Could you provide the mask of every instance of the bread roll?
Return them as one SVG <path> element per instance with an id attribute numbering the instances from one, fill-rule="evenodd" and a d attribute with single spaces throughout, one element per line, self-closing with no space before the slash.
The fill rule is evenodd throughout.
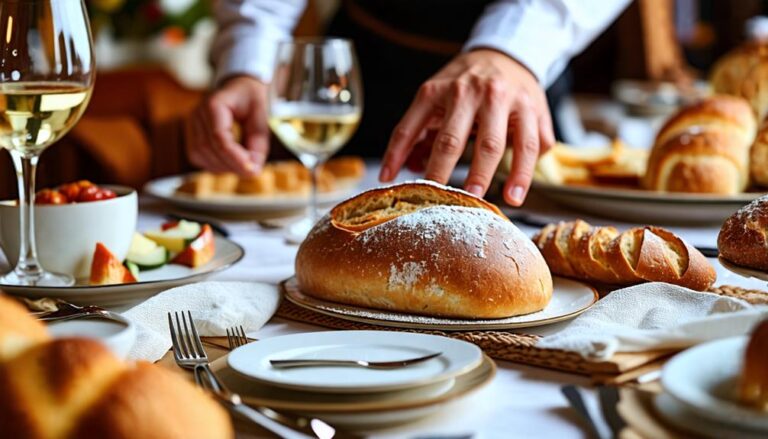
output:
<path id="1" fill-rule="evenodd" d="M 735 264 L 768 272 L 768 196 L 763 196 L 743 207 L 725 221 L 718 236 L 718 249 L 721 257 Z"/>
<path id="2" fill-rule="evenodd" d="M 532 243 L 494 206 L 468 193 L 427 182 L 412 182 L 366 192 L 338 205 L 316 225 L 299 249 L 296 260 L 296 274 L 300 289 L 310 296 L 341 303 L 417 314 L 466 318 L 497 318 L 534 312 L 543 309 L 552 297 L 552 279 L 545 262 Z"/>
<path id="3" fill-rule="evenodd" d="M 768 123 L 764 122 L 759 131 L 752 146 L 750 156 L 750 167 L 752 179 L 755 184 L 765 187 L 768 187 Z"/>
<path id="4" fill-rule="evenodd" d="M 649 281 L 666 282 L 701 291 L 708 289 L 716 279 L 715 270 L 700 252 L 672 233 L 664 229 L 650 226 L 634 228 L 621 233 L 612 227 L 593 227 L 581 220 L 548 225 L 532 238 L 544 257 L 552 273 L 597 283 L 626 286 Z"/>
<path id="5" fill-rule="evenodd" d="M 676 192 L 732 194 L 744 191 L 749 186 L 749 151 L 755 135 L 755 120 L 748 105 L 743 99 L 725 96 L 716 96 L 686 108 L 670 119 L 660 130 L 649 158 L 645 175 L 642 181 L 644 187 L 650 190 Z"/>
<path id="6" fill-rule="evenodd" d="M 9 297 L 0 294 L 0 362 L 7 360 L 17 355 L 26 349 L 40 343 L 46 342 L 49 338 L 46 328 L 41 322 L 29 316 L 29 312 L 20 304 L 15 300 Z"/>
<path id="7" fill-rule="evenodd" d="M 739 385 L 739 396 L 742 402 L 759 410 L 768 411 L 768 320 L 765 320 L 756 327 L 752 334 L 745 350 L 743 367 Z"/>
<path id="8" fill-rule="evenodd" d="M 713 67 L 710 82 L 715 93 L 727 94 L 742 97 L 749 102 L 754 114 L 758 120 L 763 120 L 768 113 L 768 43 L 755 41 L 746 43 L 734 49 L 719 59 Z"/>
<path id="9" fill-rule="evenodd" d="M 0 436 L 11 438 L 47 439 L 60 438 L 90 438 L 121 439 L 136 438 L 232 438 L 234 434 L 228 413 L 203 392 L 173 373 L 147 363 L 123 363 L 99 342 L 91 339 L 73 338 L 50 340 L 44 326 L 12 300 L 0 295 L 0 347 L 3 351 L 0 361 Z"/>

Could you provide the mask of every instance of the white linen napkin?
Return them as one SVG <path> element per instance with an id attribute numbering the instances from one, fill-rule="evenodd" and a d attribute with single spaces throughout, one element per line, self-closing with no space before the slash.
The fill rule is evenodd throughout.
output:
<path id="1" fill-rule="evenodd" d="M 280 301 L 280 294 L 276 286 L 262 283 L 248 282 L 217 282 L 196 283 L 169 289 L 126 311 L 123 315 L 137 325 L 137 340 L 128 355 L 129 359 L 141 359 L 154 362 L 162 358 L 172 346 L 169 332 L 167 312 L 190 310 L 200 336 L 225 336 L 227 328 L 242 325 L 246 332 L 258 330 L 271 318 L 276 311 Z"/>
<path id="2" fill-rule="evenodd" d="M 618 352 L 635 352 L 671 348 L 683 348 L 714 339 L 747 334 L 759 321 L 768 317 L 768 307 L 751 305 L 743 300 L 709 293 L 703 293 L 665 283 L 647 283 L 614 291 L 599 301 L 591 308 L 568 324 L 563 330 L 539 340 L 536 347 L 574 351 L 591 360 L 606 360 Z"/>

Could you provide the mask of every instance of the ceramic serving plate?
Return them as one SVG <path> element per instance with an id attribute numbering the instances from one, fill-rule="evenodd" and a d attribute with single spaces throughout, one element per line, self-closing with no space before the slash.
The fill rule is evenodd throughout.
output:
<path id="1" fill-rule="evenodd" d="M 768 281 L 768 273 L 754 269 L 740 266 L 732 263 L 728 261 L 722 257 L 718 257 L 719 262 L 722 266 L 730 271 L 739 275 L 747 277 L 751 277 L 762 280 Z"/>
<path id="2" fill-rule="evenodd" d="M 715 439 L 728 438 L 751 439 L 765 439 L 765 433 L 763 432 L 741 429 L 737 426 L 725 424 L 698 415 L 684 404 L 675 399 L 668 394 L 664 393 L 658 395 L 654 398 L 653 403 L 656 412 L 666 421 L 676 427 L 682 430 L 697 434 L 701 437 Z"/>
<path id="3" fill-rule="evenodd" d="M 115 312 L 112 319 L 98 318 L 85 318 L 63 321 L 55 321 L 47 324 L 49 332 L 54 338 L 75 337 L 82 337 L 93 338 L 101 341 L 120 358 L 126 358 L 126 357 L 136 341 L 136 327 L 128 320 Z"/>
<path id="4" fill-rule="evenodd" d="M 185 176 L 171 176 L 153 180 L 144 185 L 144 192 L 154 197 L 181 208 L 214 213 L 241 213 L 282 212 L 295 211 L 306 207 L 309 200 L 309 194 L 286 195 L 284 194 L 264 196 L 230 195 L 220 195 L 202 198 L 175 192 L 184 180 Z M 336 191 L 318 194 L 318 202 L 322 205 L 328 205 L 335 204 L 346 199 L 356 192 L 356 181 Z"/>
<path id="5" fill-rule="evenodd" d="M 662 374 L 662 386 L 668 394 L 698 416 L 719 422 L 758 431 L 768 436 L 768 416 L 763 412 L 740 404 L 737 399 L 738 379 L 742 369 L 744 350 L 748 341 L 748 337 L 735 337 L 703 344 L 687 350 L 675 356 L 664 366 Z"/>
<path id="6" fill-rule="evenodd" d="M 597 291 L 584 283 L 559 277 L 553 277 L 554 289 L 551 301 L 544 310 L 526 315 L 497 319 L 464 319 L 424 316 L 345 305 L 314 298 L 301 292 L 295 277 L 284 281 L 282 285 L 286 299 L 299 306 L 320 313 L 347 320 L 383 326 L 416 329 L 427 329 L 447 331 L 486 330 L 496 330 L 524 328 L 546 325 L 573 318 L 590 308 L 599 298 Z"/>
<path id="7" fill-rule="evenodd" d="M 478 366 L 482 360 L 482 352 L 476 345 L 460 340 L 425 334 L 382 331 L 329 331 L 281 336 L 258 341 L 236 349 L 228 355 L 229 367 L 244 376 L 274 386 L 311 392 L 338 393 L 365 393 L 394 391 L 444 382 Z M 424 356 L 440 352 L 441 356 L 412 366 L 388 370 L 338 366 L 332 367 L 302 367 L 282 369 L 271 367 L 270 359 L 316 359 L 382 361 L 395 361 Z"/>
<path id="8" fill-rule="evenodd" d="M 229 367 L 227 357 L 223 357 L 213 362 L 211 366 L 227 387 L 240 394 L 245 403 L 254 406 L 263 406 L 318 417 L 332 424 L 354 428 L 374 428 L 380 426 L 389 426 L 414 421 L 437 412 L 447 404 L 460 400 L 491 382 L 496 372 L 496 366 L 490 358 L 483 354 L 481 363 L 476 367 L 451 379 L 433 384 L 398 391 L 347 394 L 306 392 L 271 386 L 244 376 Z"/>
<path id="9" fill-rule="evenodd" d="M 638 190 L 601 187 L 560 185 L 539 181 L 533 181 L 532 188 L 535 192 L 563 206 L 597 216 L 629 221 L 635 223 L 668 224 L 722 224 L 727 218 L 744 205 L 765 194 L 761 193 L 743 193 L 731 196 L 678 193 L 668 193 Z"/>
<path id="10" fill-rule="evenodd" d="M 169 264 L 154 270 L 140 272 L 140 281 L 136 283 L 98 286 L 87 285 L 87 280 L 82 280 L 70 287 L 46 287 L 24 286 L 0 284 L 0 289 L 10 294 L 36 299 L 48 297 L 64 300 L 74 304 L 89 305 L 112 306 L 134 302 L 145 299 L 169 288 L 202 280 L 215 273 L 226 269 L 239 261 L 244 255 L 244 251 L 241 246 L 230 240 L 216 235 L 215 240 L 216 252 L 213 260 L 203 266 L 191 268 L 175 264 Z"/>

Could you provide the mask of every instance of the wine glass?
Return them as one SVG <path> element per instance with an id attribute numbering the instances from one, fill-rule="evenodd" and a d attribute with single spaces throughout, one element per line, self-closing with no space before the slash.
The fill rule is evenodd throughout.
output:
<path id="1" fill-rule="evenodd" d="M 70 130 L 80 118 L 89 101 L 94 81 L 95 70 L 89 21 L 83 0 L 1 0 L 0 5 L 0 147 L 9 151 L 17 174 L 20 223 L 20 239 L 19 258 L 14 270 L 0 277 L 0 283 L 16 285 L 51 286 L 66 286 L 74 284 L 72 276 L 45 271 L 38 261 L 35 240 L 34 209 L 36 167 L 41 153 Z"/>
<path id="2" fill-rule="evenodd" d="M 269 91 L 269 126 L 286 147 L 294 153 L 311 174 L 311 195 L 305 218 L 289 226 L 288 238 L 297 241 L 303 239 L 317 220 L 317 179 L 318 167 L 343 146 L 355 132 L 361 117 L 363 100 L 359 69 L 352 42 L 344 39 L 297 39 L 279 44 L 275 69 Z"/>

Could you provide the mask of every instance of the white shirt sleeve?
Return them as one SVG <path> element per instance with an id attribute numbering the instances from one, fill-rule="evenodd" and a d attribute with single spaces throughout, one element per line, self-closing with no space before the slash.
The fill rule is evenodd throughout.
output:
<path id="1" fill-rule="evenodd" d="M 500 0 L 488 6 L 476 24 L 464 49 L 469 50 L 482 47 L 493 48 L 509 55 L 527 67 L 545 87 L 551 84 L 563 70 L 571 58 L 580 52 L 618 17 L 621 12 L 630 4 L 631 0 Z"/>
<path id="2" fill-rule="evenodd" d="M 306 6 L 306 0 L 219 0 L 214 3 L 215 7 L 214 12 L 219 29 L 211 49 L 211 57 L 216 70 L 215 83 L 219 83 L 222 79 L 235 74 L 247 74 L 268 82 L 271 78 L 278 41 L 289 39 Z"/>

